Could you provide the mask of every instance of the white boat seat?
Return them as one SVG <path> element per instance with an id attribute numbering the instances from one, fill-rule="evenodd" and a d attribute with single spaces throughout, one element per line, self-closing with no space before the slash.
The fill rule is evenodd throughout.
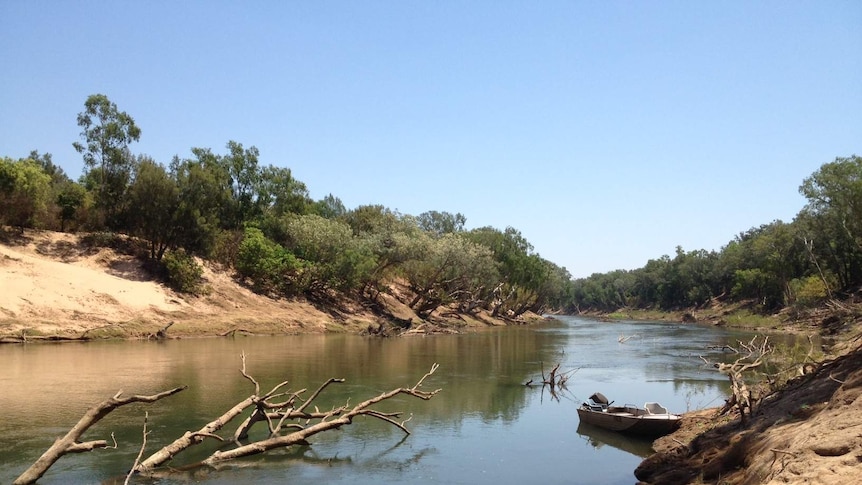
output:
<path id="1" fill-rule="evenodd" d="M 648 402 L 644 404 L 644 408 L 648 414 L 669 414 L 668 410 L 657 402 Z"/>

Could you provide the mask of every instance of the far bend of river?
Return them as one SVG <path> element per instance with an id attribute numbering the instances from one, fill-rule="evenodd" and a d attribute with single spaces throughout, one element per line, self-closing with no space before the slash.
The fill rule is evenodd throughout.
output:
<path id="1" fill-rule="evenodd" d="M 422 387 L 443 390 L 429 402 L 405 396 L 380 404 L 379 410 L 412 412 L 409 437 L 394 426 L 362 416 L 351 425 L 312 437 L 312 447 L 295 447 L 237 461 L 218 470 L 206 470 L 172 480 L 135 479 L 133 483 L 282 484 L 381 483 L 499 484 L 504 483 L 635 484 L 634 469 L 649 452 L 651 443 L 581 426 L 575 408 L 595 390 L 620 403 L 661 402 L 673 412 L 720 405 L 728 389 L 726 378 L 704 364 L 699 355 L 718 361 L 727 356 L 706 347 L 733 343 L 749 335 L 715 328 L 667 323 L 601 322 L 574 317 L 562 317 L 538 325 L 488 329 L 472 334 L 383 339 L 346 335 L 315 335 L 194 339 L 160 342 L 105 342 L 0 346 L 0 483 L 9 483 L 41 455 L 57 436 L 64 434 L 90 406 L 122 390 L 128 394 L 149 394 L 186 384 L 189 389 L 153 404 L 134 404 L 119 408 L 84 435 L 85 440 L 108 439 L 113 431 L 119 447 L 63 457 L 44 476 L 40 484 L 98 483 L 124 476 L 139 451 L 144 412 L 149 411 L 148 454 L 190 430 L 196 430 L 254 392 L 251 384 L 239 374 L 241 351 L 247 355 L 247 372 L 259 381 L 264 392 L 285 379 L 293 390 L 308 388 L 307 397 L 329 377 L 345 378 L 347 383 L 331 386 L 317 403 L 321 410 L 349 402 L 354 404 L 388 390 L 411 386 L 436 362 L 441 367 Z M 579 369 L 569 378 L 568 390 L 553 398 L 548 391 L 523 385 L 560 363 L 562 370 Z M 195 460 L 219 446 L 211 440 L 175 458 L 174 467 Z M 229 438 L 242 416 L 220 433 Z M 257 436 L 264 437 L 265 423 L 258 423 Z M 619 344 L 620 335 L 635 336 Z"/>

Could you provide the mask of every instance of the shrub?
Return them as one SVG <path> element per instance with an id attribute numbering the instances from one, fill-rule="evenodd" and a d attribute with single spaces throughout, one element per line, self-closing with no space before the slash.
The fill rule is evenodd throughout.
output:
<path id="1" fill-rule="evenodd" d="M 814 306 L 826 299 L 829 294 L 828 288 L 821 277 L 817 276 L 807 276 L 809 277 L 798 278 L 791 281 L 790 286 L 795 298 L 795 304 L 802 307 L 809 307 Z"/>
<path id="2" fill-rule="evenodd" d="M 252 281 L 253 288 L 257 291 L 264 291 L 279 290 L 286 294 L 290 293 L 289 289 L 295 284 L 295 273 L 301 268 L 301 264 L 291 252 L 285 250 L 282 246 L 267 238 L 260 229 L 253 227 L 247 227 L 243 239 L 239 246 L 236 258 L 236 268 L 239 275 Z"/>
<path id="3" fill-rule="evenodd" d="M 166 278 L 169 286 L 178 292 L 198 295 L 204 292 L 202 281 L 203 269 L 195 260 L 192 256 L 181 250 L 171 251 L 165 254 L 162 261 L 166 274 Z"/>

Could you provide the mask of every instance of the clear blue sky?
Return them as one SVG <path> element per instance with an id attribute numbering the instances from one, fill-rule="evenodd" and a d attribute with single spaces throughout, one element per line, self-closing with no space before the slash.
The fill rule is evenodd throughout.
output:
<path id="1" fill-rule="evenodd" d="M 221 154 L 229 139 L 260 149 L 262 163 L 288 167 L 317 200 L 332 192 L 349 208 L 377 203 L 413 216 L 429 210 L 463 212 L 469 226 L 517 227 L 543 257 L 565 267 L 576 277 L 618 269 L 634 269 L 681 246 L 686 250 L 718 250 L 741 231 L 778 219 L 790 222 L 806 202 L 797 192 L 803 179 L 836 157 L 862 153 L 862 2 L 858 1 L 441 1 L 173 2 L 25 1 L 1 0 L 0 5 L 0 156 L 23 157 L 33 149 L 50 153 L 73 179 L 82 174 L 82 158 L 71 147 L 80 138 L 76 118 L 89 94 L 102 93 L 135 118 L 143 136 L 131 149 L 167 164 L 174 155 L 189 156 L 191 147 L 208 147 Z"/>

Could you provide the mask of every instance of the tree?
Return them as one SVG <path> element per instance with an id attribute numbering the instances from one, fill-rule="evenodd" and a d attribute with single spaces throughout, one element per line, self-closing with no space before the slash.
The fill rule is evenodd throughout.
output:
<path id="1" fill-rule="evenodd" d="M 817 227 L 822 251 L 827 254 L 836 275 L 840 278 L 842 286 L 847 287 L 862 282 L 862 157 L 854 155 L 846 158 L 837 157 L 834 162 L 823 164 L 819 170 L 804 180 L 799 189 L 800 193 L 808 199 L 808 203 L 800 215 L 810 215 L 808 227 Z"/>
<path id="2" fill-rule="evenodd" d="M 221 214 L 226 211 L 225 207 L 230 204 L 231 192 L 229 186 L 229 177 L 219 158 L 208 149 L 200 148 L 192 148 L 193 158 L 182 160 L 175 156 L 171 163 L 170 173 L 179 190 L 179 203 L 176 216 L 176 224 L 180 231 L 177 237 L 177 245 L 193 253 L 209 254 L 212 250 L 221 225 Z"/>
<path id="3" fill-rule="evenodd" d="M 422 257 L 406 261 L 401 266 L 401 271 L 408 280 L 410 288 L 415 296 L 409 304 L 421 318 L 425 318 L 442 305 L 459 302 L 463 310 L 470 310 L 483 301 L 484 292 L 490 293 L 493 286 L 499 279 L 492 252 L 488 248 L 473 242 L 457 234 L 447 234 L 439 238 L 433 238 L 425 232 L 410 241 L 416 248 L 411 252 Z"/>
<path id="4" fill-rule="evenodd" d="M 0 221 L 22 228 L 27 227 L 37 227 L 44 223 L 50 191 L 50 178 L 34 160 L 25 159 L 16 161 L 4 156 L 0 161 L 0 209 Z"/>
<path id="5" fill-rule="evenodd" d="M 236 229 L 241 228 L 244 222 L 249 221 L 261 215 L 261 209 L 258 189 L 260 181 L 260 171 L 258 167 L 259 159 L 259 150 L 253 146 L 245 150 L 242 144 L 234 141 L 229 141 L 227 145 L 229 153 L 221 158 L 221 162 L 226 169 L 229 179 L 229 186 L 232 194 L 231 203 L 222 214 L 222 223 L 226 229 Z"/>
<path id="6" fill-rule="evenodd" d="M 293 177 L 290 169 L 270 165 L 261 170 L 258 179 L 257 195 L 259 204 L 263 213 L 277 217 L 287 214 L 303 214 L 307 213 L 312 204 L 305 184 Z"/>
<path id="7" fill-rule="evenodd" d="M 420 228 L 437 236 L 445 234 L 463 231 L 466 220 L 465 216 L 460 213 L 452 214 L 448 212 L 429 211 L 421 214 L 416 218 Z"/>
<path id="8" fill-rule="evenodd" d="M 279 291 L 286 294 L 292 293 L 296 272 L 300 269 L 301 265 L 294 255 L 275 242 L 267 238 L 260 229 L 253 227 L 247 227 L 244 232 L 244 237 L 240 244 L 237 257 L 236 268 L 240 276 L 250 279 L 255 290 L 264 292 L 273 291 Z"/>
<path id="9" fill-rule="evenodd" d="M 160 262 L 166 250 L 170 247 L 175 246 L 178 238 L 178 228 L 176 222 L 176 217 L 180 202 L 179 197 L 179 189 L 175 181 L 170 178 L 164 166 L 145 156 L 140 156 L 137 165 L 137 171 L 134 183 L 130 186 L 128 195 L 130 210 L 129 220 L 133 234 L 137 235 L 149 241 L 150 249 L 150 258 Z"/>
<path id="10" fill-rule="evenodd" d="M 41 154 L 36 150 L 32 150 L 27 158 L 34 161 L 41 166 L 42 170 L 51 178 L 51 185 L 59 185 L 71 181 L 64 171 L 60 166 L 54 164 L 52 156 L 50 153 Z"/>
<path id="11" fill-rule="evenodd" d="M 348 211 L 342 201 L 331 193 L 322 199 L 314 203 L 313 212 L 323 217 L 330 219 L 340 218 L 346 215 Z"/>
<path id="12" fill-rule="evenodd" d="M 300 286 L 309 294 L 320 296 L 327 290 L 334 289 L 345 292 L 357 289 L 367 281 L 376 265 L 374 254 L 362 238 L 355 238 L 349 226 L 342 222 L 315 215 L 287 216 L 285 227 L 288 249 L 299 258 L 307 262 L 301 274 Z"/>
<path id="13" fill-rule="evenodd" d="M 91 174 L 91 182 L 97 187 L 96 206 L 105 211 L 107 224 L 114 229 L 118 228 L 120 222 L 115 219 L 122 205 L 120 203 L 124 195 L 132 173 L 134 160 L 127 147 L 130 143 L 139 140 L 141 132 L 130 115 L 122 111 L 103 94 L 95 94 L 88 97 L 85 103 L 85 110 L 78 114 L 77 123 L 82 130 L 80 135 L 84 143 L 77 142 L 73 143 L 74 148 L 83 155 L 85 166 Z"/>
<path id="14" fill-rule="evenodd" d="M 68 228 L 68 224 L 79 219 L 79 213 L 93 202 L 88 197 L 86 189 L 81 185 L 72 181 L 68 181 L 57 187 L 56 203 L 59 209 L 58 216 L 60 220 L 60 230 L 64 231 Z"/>

